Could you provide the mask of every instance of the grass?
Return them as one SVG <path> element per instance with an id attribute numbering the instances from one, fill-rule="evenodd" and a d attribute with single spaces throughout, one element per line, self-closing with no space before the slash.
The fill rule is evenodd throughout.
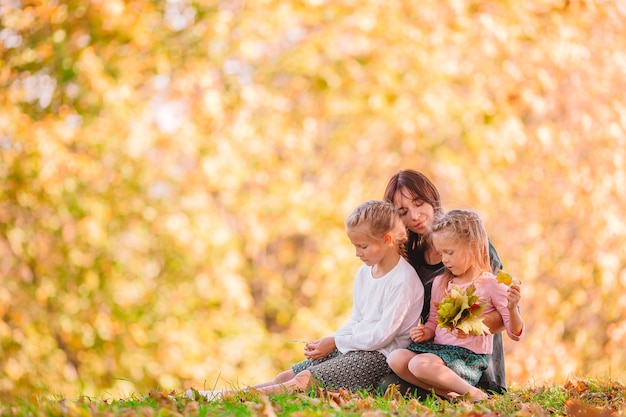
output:
<path id="1" fill-rule="evenodd" d="M 218 401 L 194 400 L 187 398 L 181 393 L 153 390 L 146 394 L 116 401 L 91 399 L 82 397 L 74 401 L 64 399 L 29 402 L 18 400 L 0 404 L 0 416 L 12 416 L 37 417 L 41 416 L 68 417 L 145 417 L 266 416 L 320 417 L 333 416 L 398 417 L 411 416 L 429 417 L 464 416 L 470 417 L 488 416 L 566 416 L 589 417 L 621 416 L 626 396 L 626 389 L 622 384 L 610 381 L 580 380 L 568 382 L 561 386 L 548 386 L 522 390 L 513 390 L 501 395 L 493 395 L 487 400 L 477 403 L 462 401 L 451 402 L 435 397 L 429 397 L 422 401 L 409 397 L 404 397 L 392 388 L 383 395 L 372 395 L 364 391 L 353 394 L 346 391 L 327 391 L 320 389 L 298 394 L 266 396 L 258 392 L 247 392 Z"/>

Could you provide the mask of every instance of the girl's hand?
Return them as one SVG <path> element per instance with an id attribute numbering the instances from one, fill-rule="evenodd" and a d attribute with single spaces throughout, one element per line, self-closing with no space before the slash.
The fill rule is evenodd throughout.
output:
<path id="1" fill-rule="evenodd" d="M 508 310 L 512 310 L 516 309 L 519 302 L 521 298 L 521 290 L 519 285 L 515 284 L 511 284 L 507 290 L 507 302 L 508 300 L 507 306 Z"/>
<path id="2" fill-rule="evenodd" d="M 423 325 L 419 325 L 410 329 L 410 337 L 413 342 L 418 343 L 420 342 L 423 337 Z"/>
<path id="3" fill-rule="evenodd" d="M 418 343 L 429 340 L 435 335 L 432 330 L 427 328 L 420 322 L 417 326 L 410 328 L 410 337 L 413 342 Z"/>
<path id="4" fill-rule="evenodd" d="M 306 344 L 304 350 L 304 354 L 308 359 L 315 360 L 321 359 L 325 357 L 336 349 L 334 337 L 330 336 L 319 340 L 311 342 Z"/>
<path id="5" fill-rule="evenodd" d="M 317 345 L 319 344 L 320 340 L 314 340 L 316 341 L 306 342 L 306 343 L 304 347 L 304 356 L 308 359 L 310 359 L 310 357 L 313 353 L 314 352 Z"/>
<path id="6" fill-rule="evenodd" d="M 456 338 L 460 339 L 464 339 L 468 337 L 468 333 L 465 332 L 457 328 L 455 328 L 452 332 L 452 333 Z"/>

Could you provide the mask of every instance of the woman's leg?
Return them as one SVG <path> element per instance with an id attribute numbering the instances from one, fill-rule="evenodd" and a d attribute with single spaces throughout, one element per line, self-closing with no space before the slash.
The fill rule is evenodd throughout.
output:
<path id="1" fill-rule="evenodd" d="M 488 395 L 476 387 L 471 385 L 445 365 L 444 361 L 438 356 L 434 354 L 426 353 L 414 356 L 410 361 L 408 367 L 411 374 L 423 384 L 430 385 L 434 388 L 437 393 L 446 397 L 454 397 L 455 394 L 462 395 L 469 394 L 474 401 L 479 401 L 488 398 Z"/>

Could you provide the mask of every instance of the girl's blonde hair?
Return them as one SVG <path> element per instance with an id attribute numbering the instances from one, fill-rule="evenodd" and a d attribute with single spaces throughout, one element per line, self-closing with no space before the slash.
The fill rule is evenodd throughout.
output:
<path id="1" fill-rule="evenodd" d="M 391 236 L 401 256 L 405 256 L 405 243 L 407 239 L 406 229 L 394 205 L 390 202 L 378 200 L 369 200 L 358 206 L 346 219 L 345 224 L 348 230 L 358 230 L 374 240 L 382 240 L 388 232 Z"/>
<path id="2" fill-rule="evenodd" d="M 489 259 L 489 245 L 486 230 L 480 216 L 475 212 L 467 210 L 454 209 L 436 218 L 432 230 L 432 234 L 441 233 L 448 233 L 461 244 L 465 245 L 468 249 L 469 255 L 473 258 L 475 265 L 479 271 L 492 272 Z M 453 278 L 452 273 L 446 269 L 444 283 Z"/>

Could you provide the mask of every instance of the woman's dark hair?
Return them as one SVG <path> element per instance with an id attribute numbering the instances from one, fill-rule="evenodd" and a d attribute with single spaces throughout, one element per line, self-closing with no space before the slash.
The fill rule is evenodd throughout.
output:
<path id="1" fill-rule="evenodd" d="M 434 209 L 435 219 L 444 213 L 443 212 L 440 195 L 437 189 L 431 181 L 423 174 L 417 171 L 408 169 L 400 171 L 390 178 L 386 187 L 384 195 L 384 199 L 393 203 L 393 199 L 396 192 L 400 192 L 406 197 L 413 201 L 420 200 L 431 205 Z M 408 235 L 409 239 L 407 245 L 409 250 L 414 250 L 426 243 L 423 237 L 409 230 Z M 430 239 L 429 235 L 426 239 Z"/>

